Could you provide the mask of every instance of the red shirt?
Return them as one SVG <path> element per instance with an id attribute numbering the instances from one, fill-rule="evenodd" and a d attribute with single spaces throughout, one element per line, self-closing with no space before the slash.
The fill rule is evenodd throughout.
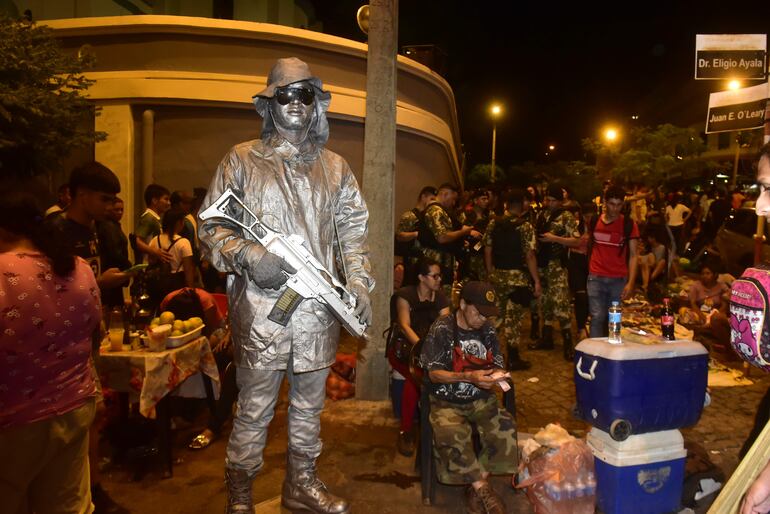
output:
<path id="1" fill-rule="evenodd" d="M 213 307 L 216 309 L 216 326 L 209 328 L 212 330 L 216 329 L 221 324 L 225 317 L 223 313 L 220 310 L 213 296 L 208 292 L 199 288 L 194 288 L 200 300 L 201 308 L 204 312 L 204 313 Z M 161 310 L 165 310 L 168 303 L 178 294 L 184 291 L 187 288 L 182 288 L 168 294 L 162 301 L 160 306 Z"/>
<path id="2" fill-rule="evenodd" d="M 589 273 L 600 276 L 615 278 L 625 278 L 628 274 L 628 266 L 626 260 L 626 255 L 628 251 L 628 241 L 622 249 L 624 241 L 624 218 L 622 214 L 611 223 L 605 224 L 601 215 L 598 220 L 593 232 L 593 244 L 589 266 Z M 639 232 L 636 223 L 632 221 L 632 228 L 628 239 L 639 239 Z"/>
<path id="3" fill-rule="evenodd" d="M 0 430 L 51 418 L 78 408 L 96 393 L 90 361 L 92 346 L 92 336 L 101 319 L 99 292 L 91 267 L 82 258 L 77 258 L 75 268 L 70 276 L 60 277 L 54 274 L 48 259 L 37 253 L 9 252 L 0 255 Z"/>

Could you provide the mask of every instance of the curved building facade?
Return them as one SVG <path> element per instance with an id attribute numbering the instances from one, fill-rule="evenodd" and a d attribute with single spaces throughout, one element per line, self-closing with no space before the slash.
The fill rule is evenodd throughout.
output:
<path id="1" fill-rule="evenodd" d="M 109 133 L 106 141 L 95 144 L 94 157 L 118 173 L 126 203 L 125 230 L 132 231 L 134 219 L 144 210 L 142 192 L 146 184 L 155 181 L 173 190 L 207 186 L 219 161 L 233 144 L 259 137 L 261 120 L 254 110 L 251 97 L 265 86 L 267 74 L 277 58 L 292 56 L 305 60 L 331 93 L 329 148 L 345 157 L 361 182 L 363 163 L 367 45 L 307 30 L 272 24 L 180 16 L 143 15 L 46 20 L 67 51 L 94 53 L 97 65 L 84 74 L 95 81 L 88 94 L 101 111 L 94 121 L 96 129 Z M 423 185 L 461 181 L 461 149 L 453 91 L 442 77 L 415 61 L 398 56 L 397 111 L 396 216 L 412 207 L 417 193 Z"/>

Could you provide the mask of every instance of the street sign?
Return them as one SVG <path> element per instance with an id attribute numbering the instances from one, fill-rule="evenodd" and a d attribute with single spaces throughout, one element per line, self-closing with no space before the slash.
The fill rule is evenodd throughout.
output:
<path id="1" fill-rule="evenodd" d="M 768 97 L 768 82 L 759 85 L 751 87 L 714 93 L 710 94 L 706 128 L 706 133 L 711 133 L 744 130 L 764 127 L 764 115 Z"/>
<path id="2" fill-rule="evenodd" d="M 766 79 L 766 62 L 767 34 L 726 34 L 724 35 L 696 35 L 695 79 L 703 80 L 708 79 Z"/>

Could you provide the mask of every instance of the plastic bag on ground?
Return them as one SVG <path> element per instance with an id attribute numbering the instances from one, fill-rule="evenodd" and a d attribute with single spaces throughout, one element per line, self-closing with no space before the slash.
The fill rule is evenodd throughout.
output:
<path id="1" fill-rule="evenodd" d="M 525 488 L 527 496 L 536 514 L 593 514 L 595 509 L 596 481 L 594 471 L 594 457 L 585 441 L 573 438 L 563 442 L 559 447 L 542 446 L 531 453 L 525 464 L 528 477 L 520 482 L 516 487 Z"/>

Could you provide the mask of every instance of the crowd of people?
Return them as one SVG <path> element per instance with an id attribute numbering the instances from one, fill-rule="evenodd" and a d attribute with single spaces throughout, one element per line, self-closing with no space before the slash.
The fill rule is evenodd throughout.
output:
<path id="1" fill-rule="evenodd" d="M 47 210 L 41 202 L 48 196 L 31 180 L 6 180 L 3 186 L 2 267 L 7 282 L 2 285 L 4 318 L 3 353 L 22 354 L 22 346 L 34 350 L 36 370 L 27 369 L 28 359 L 19 360 L 21 367 L 12 372 L 19 384 L 3 384 L 3 394 L 12 389 L 14 398 L 1 400 L 2 451 L 9 448 L 50 448 L 26 474 L 16 472 L 11 482 L 16 488 L 2 493 L 12 504 L 11 511 L 54 512 L 45 505 L 61 500 L 73 512 L 87 512 L 92 502 L 97 513 L 128 512 L 114 501 L 101 485 L 100 439 L 108 421 L 99 375 L 99 348 L 111 310 L 120 309 L 126 317 L 131 315 L 134 300 L 146 290 L 150 308 L 157 310 L 179 290 L 194 288 L 202 317 L 213 303 L 207 291 L 223 291 L 222 274 L 212 274 L 198 255 L 194 215 L 206 190 L 196 190 L 197 198 L 185 191 L 170 192 L 164 187 L 153 183 L 145 189 L 146 209 L 134 234 L 126 234 L 120 226 L 125 203 L 118 196 L 121 186 L 113 171 L 95 161 L 73 169 L 67 184 L 59 189 L 59 201 Z M 141 281 L 130 260 L 129 245 L 133 246 L 135 260 L 169 267 L 173 278 L 160 287 L 150 281 Z M 203 448 L 217 435 L 205 432 L 190 444 Z M 225 343 L 217 348 L 223 371 L 231 355 Z M 62 490 L 62 496 L 25 493 L 40 486 L 45 490 Z M 224 394 L 235 387 L 233 381 L 224 381 L 222 398 L 229 398 L 231 410 L 234 394 Z M 223 319 L 207 317 L 209 331 L 223 325 Z M 133 277 L 135 285 L 133 298 L 123 292 Z M 26 430 L 33 421 L 35 429 L 35 440 Z M 45 446 L 46 437 L 59 446 Z"/>
<path id="2" fill-rule="evenodd" d="M 563 331 L 565 358 L 569 358 L 572 337 L 563 330 L 570 327 L 573 307 L 578 339 L 590 334 L 602 334 L 607 327 L 600 326 L 608 302 L 599 300 L 612 284 L 612 299 L 626 298 L 636 291 L 658 302 L 665 293 L 665 285 L 684 272 L 679 257 L 688 258 L 688 271 L 699 272 L 704 260 L 709 260 L 708 269 L 721 274 L 721 263 L 709 258 L 706 249 L 733 209 L 754 207 L 753 196 L 736 189 L 731 192 L 715 187 L 702 191 L 676 189 L 666 193 L 663 186 L 654 189 L 634 184 L 622 186 L 606 181 L 602 193 L 590 202 L 578 204 L 568 189 L 557 184 L 530 186 L 525 189 L 490 187 L 460 193 L 454 185 L 426 186 L 420 191 L 415 207 L 401 215 L 395 236 L 397 286 L 416 282 L 415 267 L 421 257 L 429 258 L 439 264 L 444 291 L 449 295 L 467 280 L 488 280 L 494 283 L 501 300 L 502 318 L 499 328 L 511 350 L 517 352 L 522 311 L 530 310 L 532 329 L 531 338 L 540 343 L 530 349 L 551 349 L 556 323 Z M 515 354 L 508 366 L 525 366 Z M 622 259 L 607 252 L 610 246 L 616 247 Z M 589 317 L 589 304 L 596 307 Z M 590 318 L 594 324 L 592 330 L 587 323 Z"/>
<path id="3" fill-rule="evenodd" d="M 218 166 L 208 190 L 174 191 L 153 183 L 145 188 L 145 208 L 133 233 L 123 232 L 119 180 L 110 169 L 94 161 L 75 169 L 47 214 L 41 199 L 47 196 L 31 181 L 0 184 L 0 313 L 3 317 L 0 351 L 7 364 L 0 373 L 0 461 L 25 463 L 0 473 L 0 494 L 12 512 L 91 512 L 125 512 L 100 485 L 99 437 L 108 419 L 99 378 L 99 349 L 110 310 L 140 307 L 153 312 L 176 307 L 205 318 L 208 332 L 229 325 L 232 334 L 214 348 L 223 380 L 221 398 L 207 428 L 190 443 L 191 449 L 205 449 L 220 433 L 238 398 L 224 466 L 228 514 L 252 511 L 251 484 L 262 467 L 267 431 L 284 376 L 289 379 L 289 442 L 281 502 L 288 508 L 327 514 L 350 513 L 350 503 L 329 491 L 318 475 L 315 463 L 321 452 L 320 419 L 328 374 L 336 355 L 340 326 L 318 300 L 300 302 L 284 326 L 270 318 L 287 280 L 299 270 L 229 221 L 218 218 L 201 220 L 195 215 L 213 204 L 226 189 L 236 190 L 242 202 L 269 219 L 271 228 L 303 238 L 308 251 L 332 274 L 343 268 L 355 316 L 364 326 L 372 323 L 370 292 L 375 286 L 367 251 L 368 210 L 353 173 L 343 158 L 324 148 L 329 135 L 326 114 L 331 97 L 304 61 L 280 58 L 268 76 L 267 87 L 253 98 L 257 112 L 264 118 L 261 138 L 234 146 Z M 452 183 L 421 189 L 415 207 L 401 217 L 395 236 L 399 282 L 391 302 L 392 326 L 386 356 L 405 383 L 401 395 L 399 452 L 414 453 L 414 417 L 419 388 L 427 388 L 439 480 L 465 487 L 467 512 L 504 513 L 506 506 L 487 480 L 490 474 L 513 474 L 518 458 L 515 420 L 499 403 L 493 389 L 507 390 L 512 373 L 532 367 L 524 358 L 522 325 L 529 310 L 531 329 L 526 351 L 552 352 L 559 333 L 563 359 L 572 360 L 576 340 L 607 335 L 608 307 L 633 295 L 660 296 L 666 281 L 680 272 L 677 257 L 698 250 L 705 235 L 713 235 L 729 213 L 750 201 L 742 193 L 662 191 L 607 183 L 597 200 L 581 206 L 564 186 L 553 184 L 520 188 L 482 188 L 462 194 Z M 712 323 L 727 306 L 718 263 L 702 261 L 699 279 L 690 287 L 690 309 Z M 226 279 L 229 310 L 223 314 L 212 294 L 223 292 Z M 479 428 L 481 451 L 474 451 L 471 424 Z M 139 274 L 128 248 L 147 268 Z M 759 173 L 764 195 L 767 177 Z M 753 488 L 758 501 L 765 491 Z"/>
<path id="4" fill-rule="evenodd" d="M 730 348 L 726 311 L 729 289 L 721 278 L 722 262 L 708 255 L 707 246 L 733 209 L 753 207 L 752 199 L 737 190 L 730 193 L 715 187 L 702 192 L 658 189 L 632 184 L 623 186 L 606 181 L 601 195 L 582 205 L 573 198 L 570 191 L 557 183 L 521 188 L 487 187 L 461 193 L 452 183 L 421 188 L 414 208 L 402 213 L 395 234 L 396 290 L 391 318 L 402 336 L 388 346 L 393 378 L 403 386 L 397 389 L 401 427 L 397 447 L 405 456 L 413 453 L 412 416 L 419 384 L 409 367 L 410 349 L 413 357 L 445 304 L 458 308 L 460 290 L 469 281 L 487 281 L 493 285 L 499 315 L 495 321 L 496 333 L 505 352 L 505 369 L 511 372 L 529 369 L 531 364 L 522 357 L 525 351 L 553 351 L 556 333 L 561 335 L 563 359 L 572 360 L 575 341 L 608 335 L 608 310 L 612 303 L 635 297 L 659 304 L 669 293 L 668 284 L 684 273 L 679 257 L 692 257 L 686 299 L 677 299 L 683 315 L 696 329 L 696 339 Z M 521 328 L 529 310 L 531 341 L 527 345 Z"/>

